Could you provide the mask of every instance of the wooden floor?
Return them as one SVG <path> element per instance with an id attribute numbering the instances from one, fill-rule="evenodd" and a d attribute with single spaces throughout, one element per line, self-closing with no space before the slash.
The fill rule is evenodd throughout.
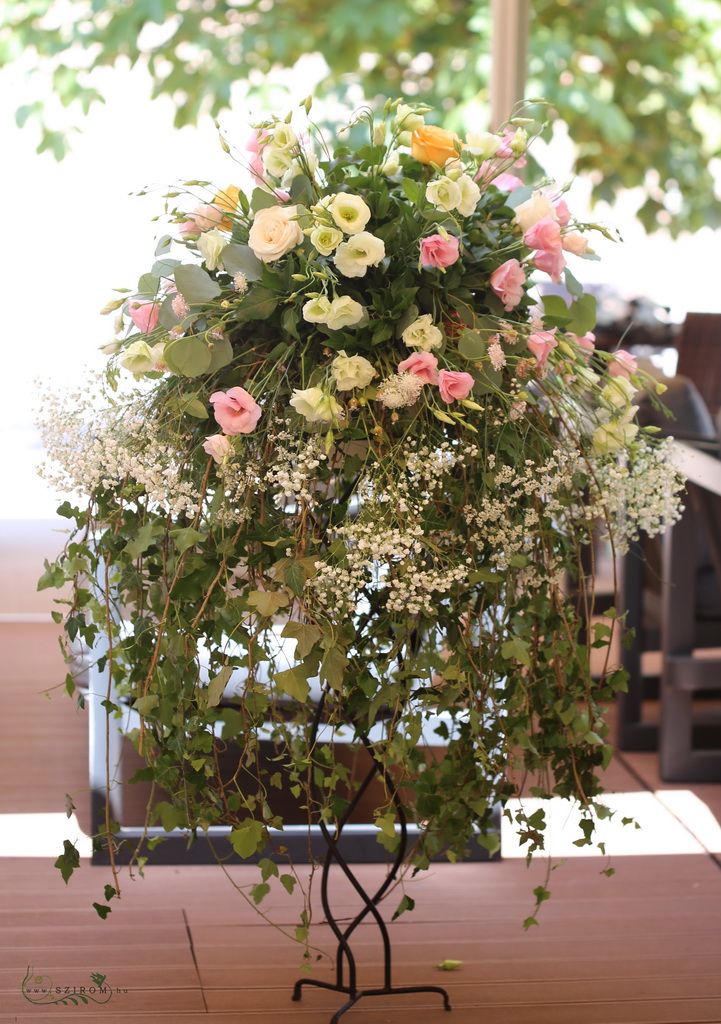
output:
<path id="1" fill-rule="evenodd" d="M 552 874 L 552 899 L 544 906 L 539 927 L 524 933 L 520 924 L 532 905 L 531 890 L 545 875 L 543 862 L 528 870 L 518 857 L 493 864 L 440 865 L 408 885 L 417 909 L 392 925 L 397 985 L 445 984 L 454 1008 L 446 1015 L 433 993 L 365 999 L 342 1020 L 400 1024 L 661 1024 L 668 1022 L 721 1022 L 721 846 L 714 846 L 713 830 L 686 819 L 683 797 L 689 788 L 712 812 L 707 823 L 721 820 L 721 785 L 670 786 L 658 780 L 654 755 L 625 755 L 613 764 L 606 779 L 611 790 L 634 793 L 677 792 L 678 801 L 667 800 L 676 828 L 689 836 L 691 853 L 664 854 L 663 829 L 656 855 L 614 857 L 612 878 L 599 874 L 606 864 L 596 857 L 574 857 Z M 150 867 L 145 878 L 125 882 L 123 896 L 105 922 L 91 909 L 109 878 L 106 870 L 84 863 L 66 886 L 52 866 L 52 857 L 0 857 L 0 1024 L 22 1021 L 149 1024 L 159 1021 L 325 1024 L 343 1000 L 335 994 L 307 988 L 300 1003 L 289 1000 L 298 971 L 301 949 L 250 910 L 215 866 Z M 87 821 L 85 721 L 58 689 L 49 698 L 41 691 L 63 681 L 53 626 L 3 623 L 0 627 L 0 830 L 27 820 L 8 816 L 63 813 L 66 792 L 73 792 L 81 824 Z M 92 986 L 91 974 L 103 974 L 113 993 L 104 1004 L 33 1005 L 22 996 L 21 985 L 28 968 L 47 985 L 69 990 Z M 358 949 L 364 983 L 379 981 L 379 945 L 371 925 L 359 928 Z M 272 898 L 267 910 L 277 923 L 294 927 L 299 903 L 282 892 Z M 322 950 L 332 950 L 328 928 L 318 923 L 313 940 Z M 238 867 L 231 873 L 238 884 L 256 881 L 256 868 Z M 352 909 L 349 893 L 338 884 L 334 890 L 339 907 Z M 382 869 L 367 865 L 358 874 L 372 886 Z M 446 959 L 463 961 L 455 972 L 440 972 L 433 966 Z M 320 979 L 331 977 L 327 955 L 313 974 Z"/>

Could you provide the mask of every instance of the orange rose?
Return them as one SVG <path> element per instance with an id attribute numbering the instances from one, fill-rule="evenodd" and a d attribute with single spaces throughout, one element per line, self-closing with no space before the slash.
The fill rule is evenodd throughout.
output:
<path id="1" fill-rule="evenodd" d="M 412 156 L 423 164 L 433 163 L 442 168 L 448 160 L 457 158 L 462 147 L 459 137 L 454 133 L 438 127 L 426 125 L 413 131 L 411 139 Z"/>
<path id="2" fill-rule="evenodd" d="M 220 209 L 234 213 L 237 208 L 239 200 L 239 188 L 233 186 L 229 186 L 216 194 L 212 201 L 212 205 Z M 224 216 L 219 226 L 225 230 L 231 230 L 233 225 L 232 219 Z"/>

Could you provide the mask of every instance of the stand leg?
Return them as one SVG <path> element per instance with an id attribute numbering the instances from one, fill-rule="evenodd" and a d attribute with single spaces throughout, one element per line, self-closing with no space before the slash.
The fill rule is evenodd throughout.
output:
<path id="1" fill-rule="evenodd" d="M 404 859 L 407 846 L 407 823 L 397 791 L 382 762 L 376 756 L 367 734 L 361 732 L 359 736 L 371 759 L 372 765 L 364 781 L 338 824 L 333 836 L 324 821 L 320 820 L 320 826 L 327 848 L 321 880 L 321 899 L 326 919 L 338 941 L 335 984 L 311 979 L 299 979 L 295 984 L 292 997 L 293 1001 L 300 1001 L 304 984 L 345 993 L 351 997 L 331 1018 L 331 1024 L 336 1024 L 344 1013 L 365 996 L 406 994 L 426 992 L 437 993 L 442 997 L 445 1011 L 451 1011 L 451 1006 L 446 990 L 439 986 L 392 986 L 391 944 L 386 924 L 376 907 L 397 876 Z M 384 881 L 372 896 L 366 893 L 338 848 L 343 829 L 364 792 L 376 776 L 380 776 L 391 794 L 400 825 L 400 841 L 397 853 Z M 356 982 L 356 966 L 354 957 L 348 940 L 357 927 L 370 913 L 380 932 L 383 948 L 384 982 L 382 988 L 358 989 Z M 333 915 L 328 896 L 329 867 L 334 859 L 364 904 L 354 919 L 342 930 Z M 311 729 L 311 743 L 315 742 L 323 710 L 325 695 L 322 696 Z M 348 964 L 348 984 L 344 983 L 344 966 Z"/>

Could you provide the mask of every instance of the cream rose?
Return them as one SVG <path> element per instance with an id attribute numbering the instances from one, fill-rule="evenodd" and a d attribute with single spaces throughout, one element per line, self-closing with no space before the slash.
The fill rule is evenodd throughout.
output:
<path id="1" fill-rule="evenodd" d="M 468 174 L 463 174 L 456 182 L 461 191 L 461 199 L 456 208 L 458 212 L 465 217 L 471 216 L 475 211 L 476 207 L 481 195 L 479 187 Z"/>
<path id="2" fill-rule="evenodd" d="M 534 191 L 529 199 L 515 208 L 515 219 L 524 235 L 528 230 L 545 217 L 550 217 L 554 222 L 558 220 L 556 209 L 551 200 L 540 191 Z"/>
<path id="3" fill-rule="evenodd" d="M 426 187 L 426 197 L 431 204 L 437 208 L 448 212 L 455 209 L 462 200 L 462 194 L 460 186 L 449 178 L 444 175 L 428 183 Z"/>
<path id="4" fill-rule="evenodd" d="M 349 278 L 356 278 L 365 276 L 368 267 L 378 265 L 385 256 L 385 246 L 383 241 L 368 232 L 360 232 L 338 246 L 333 259 L 336 266 L 340 273 Z"/>
<path id="5" fill-rule="evenodd" d="M 338 390 L 344 391 L 367 386 L 376 375 L 376 371 L 371 363 L 362 356 L 348 356 L 344 350 L 340 350 L 338 356 L 333 360 L 331 371 Z"/>
<path id="6" fill-rule="evenodd" d="M 328 208 L 337 226 L 347 234 L 354 235 L 364 231 L 366 225 L 371 216 L 371 210 L 365 202 L 362 197 L 344 193 L 337 193 L 334 197 Z"/>
<path id="7" fill-rule="evenodd" d="M 332 396 L 326 393 L 319 387 L 315 386 L 304 390 L 295 389 L 290 400 L 290 405 L 309 422 L 323 422 L 330 423 L 338 420 L 342 415 L 342 407 Z"/>
<path id="8" fill-rule="evenodd" d="M 440 330 L 432 322 L 431 314 L 426 314 L 419 317 L 402 332 L 402 337 L 406 346 L 424 351 L 429 351 L 440 346 L 443 340 L 443 336 Z"/>
<path id="9" fill-rule="evenodd" d="M 363 319 L 365 312 L 364 307 L 359 303 L 348 296 L 340 296 L 331 301 L 325 324 L 332 330 L 340 330 L 344 327 L 352 326 L 358 323 Z"/>
<path id="10" fill-rule="evenodd" d="M 216 228 L 201 234 L 197 242 L 198 249 L 204 259 L 207 269 L 212 270 L 222 269 L 221 253 L 228 243 L 227 238 L 223 236 L 219 230 Z"/>
<path id="11" fill-rule="evenodd" d="M 340 229 L 330 226 L 319 225 L 312 230 L 310 234 L 310 241 L 319 253 L 326 256 L 331 255 L 343 239 L 343 233 Z"/>
<path id="12" fill-rule="evenodd" d="M 286 207 L 274 206 L 259 210 L 256 214 L 249 235 L 248 244 L 255 255 L 264 262 L 273 262 L 289 252 L 303 241 L 304 236 L 298 221 L 293 219 L 297 214 L 299 209 L 295 206 Z"/>

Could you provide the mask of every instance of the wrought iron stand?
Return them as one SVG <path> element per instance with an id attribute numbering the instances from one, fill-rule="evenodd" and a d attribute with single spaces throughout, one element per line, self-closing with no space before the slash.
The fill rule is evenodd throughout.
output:
<path id="1" fill-rule="evenodd" d="M 407 823 L 396 789 L 383 764 L 376 756 L 367 734 L 361 732 L 358 736 L 371 757 L 372 766 L 338 824 L 334 836 L 322 818 L 319 823 L 327 848 L 327 853 L 323 865 L 320 891 L 323 909 L 328 923 L 338 942 L 336 962 L 336 982 L 330 983 L 314 979 L 300 979 L 295 983 L 292 1000 L 301 1000 L 302 986 L 307 985 L 344 993 L 350 997 L 331 1018 L 330 1024 L 337 1024 L 343 1014 L 364 997 L 425 992 L 436 992 L 442 997 L 445 1011 L 452 1010 L 446 989 L 439 986 L 394 986 L 392 982 L 391 947 L 387 926 L 377 908 L 380 901 L 396 878 L 404 859 L 407 846 Z M 366 893 L 338 848 L 342 831 L 369 785 L 376 776 L 380 776 L 392 796 L 400 825 L 400 844 L 394 860 L 384 881 L 372 896 Z M 368 915 L 372 916 L 379 930 L 383 947 L 384 982 L 381 988 L 358 988 L 356 962 L 348 939 L 358 926 Z M 328 888 L 330 865 L 335 860 L 363 903 L 363 907 L 348 925 L 342 929 L 334 917 L 329 903 Z M 311 731 L 311 744 L 315 744 L 326 698 L 323 694 L 318 704 Z"/>

